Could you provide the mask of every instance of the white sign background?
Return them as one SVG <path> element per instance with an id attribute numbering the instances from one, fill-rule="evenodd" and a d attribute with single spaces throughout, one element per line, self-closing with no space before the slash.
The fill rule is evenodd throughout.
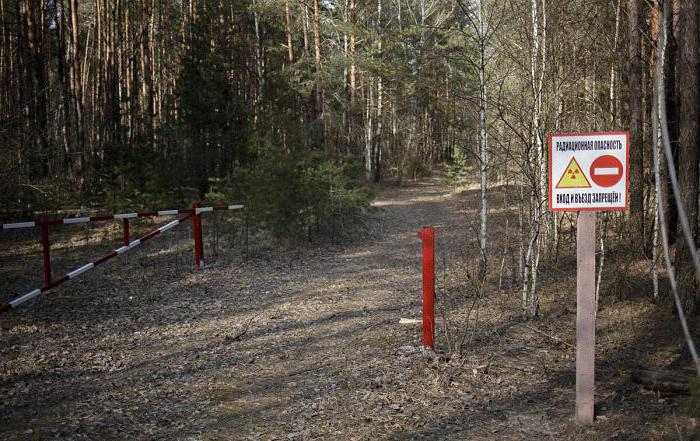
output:
<path id="1" fill-rule="evenodd" d="M 628 201 L 629 175 L 628 171 L 629 157 L 629 132 L 611 132 L 609 133 L 554 133 L 549 135 L 549 211 L 585 211 L 628 210 Z M 606 155 L 614 156 L 623 164 L 622 177 L 615 185 L 608 187 L 603 187 L 596 184 L 591 175 L 591 165 L 595 159 Z M 591 187 L 589 188 L 555 188 L 566 171 L 569 164 L 574 156 Z M 621 148 L 609 148 L 612 146 L 621 146 Z"/>

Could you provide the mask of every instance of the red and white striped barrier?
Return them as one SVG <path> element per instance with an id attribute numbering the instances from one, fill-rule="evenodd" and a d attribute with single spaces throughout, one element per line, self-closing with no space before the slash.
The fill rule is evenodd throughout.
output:
<path id="1" fill-rule="evenodd" d="M 32 228 L 44 225 L 78 224 L 92 222 L 99 222 L 113 220 L 123 220 L 146 217 L 171 216 L 175 216 L 181 214 L 190 214 L 195 212 L 195 208 L 183 209 L 164 210 L 149 212 L 143 212 L 123 213 L 111 215 L 99 216 L 90 216 L 66 218 L 55 220 L 50 220 L 30 221 L 2 224 L 2 230 Z M 229 205 L 227 206 L 217 206 L 196 208 L 196 214 L 198 214 L 215 211 L 238 210 L 245 207 L 242 205 Z"/>
<path id="2" fill-rule="evenodd" d="M 125 253 L 145 242 L 171 229 L 190 218 L 193 220 L 195 260 L 195 265 L 198 270 L 203 266 L 203 238 L 201 218 L 201 214 L 215 211 L 238 210 L 245 207 L 241 205 L 235 205 L 204 207 L 195 204 L 189 209 L 165 210 L 141 213 L 126 213 L 107 216 L 67 218 L 61 220 L 49 221 L 37 221 L 2 224 L 3 230 L 10 229 L 41 227 L 41 238 L 43 250 L 44 282 L 43 286 L 5 304 L 0 304 L 0 313 L 8 311 L 67 281 L 72 279 L 115 257 Z M 124 245 L 102 256 L 96 260 L 80 267 L 55 280 L 51 276 L 50 247 L 48 229 L 48 225 L 72 224 L 103 221 L 108 220 L 122 220 L 124 229 Z M 141 217 L 170 216 L 170 215 L 186 214 L 185 215 L 160 227 L 133 241 L 129 238 L 129 219 Z"/>
<path id="3" fill-rule="evenodd" d="M 15 308 L 49 290 L 67 281 L 75 278 L 111 259 L 127 252 L 133 249 L 143 243 L 173 228 L 182 222 L 192 217 L 192 213 L 166 224 L 129 243 L 102 256 L 94 261 L 84 265 L 72 271 L 44 286 L 36 289 L 6 304 L 0 305 L 0 312 L 4 312 Z"/>

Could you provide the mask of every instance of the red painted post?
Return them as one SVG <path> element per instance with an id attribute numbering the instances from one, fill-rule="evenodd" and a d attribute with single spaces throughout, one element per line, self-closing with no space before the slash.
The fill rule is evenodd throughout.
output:
<path id="1" fill-rule="evenodd" d="M 195 265 L 197 270 L 201 269 L 203 258 L 202 230 L 201 218 L 201 214 L 197 214 L 197 209 L 201 207 L 201 203 L 194 203 L 193 206 L 194 213 L 193 214 L 193 232 L 194 236 L 195 256 Z"/>
<path id="2" fill-rule="evenodd" d="M 129 219 L 123 219 L 123 244 L 127 247 L 130 243 L 130 230 Z"/>
<path id="3" fill-rule="evenodd" d="M 52 283 L 52 277 L 50 257 L 50 247 L 48 225 L 42 223 L 41 228 L 41 238 L 43 254 L 44 283 L 44 286 L 50 286 Z"/>
<path id="4" fill-rule="evenodd" d="M 204 261 L 203 238 L 203 229 L 202 218 L 201 214 L 197 215 L 198 221 L 198 232 L 199 254 L 199 267 L 202 267 L 204 265 Z M 198 204 L 198 207 L 201 207 L 201 204 Z"/>
<path id="5" fill-rule="evenodd" d="M 425 349 L 434 349 L 435 345 L 435 317 L 434 310 L 435 288 L 434 257 L 434 227 L 426 227 L 418 233 L 418 237 L 422 239 L 423 277 L 422 287 L 423 289 L 423 345 Z"/>

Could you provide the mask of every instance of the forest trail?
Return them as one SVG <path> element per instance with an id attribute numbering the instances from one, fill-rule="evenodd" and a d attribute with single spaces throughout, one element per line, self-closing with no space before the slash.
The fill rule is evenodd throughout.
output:
<path id="1" fill-rule="evenodd" d="M 377 213 L 368 232 L 348 246 L 301 250 L 295 254 L 216 263 L 205 271 L 176 277 L 173 250 L 159 251 L 165 244 L 153 244 L 138 257 L 91 275 L 47 295 L 3 323 L 0 368 L 0 395 L 10 398 L 0 404 L 0 436 L 9 440 L 56 435 L 67 437 L 94 436 L 226 439 L 321 438 L 362 439 L 384 434 L 393 424 L 399 433 L 410 416 L 401 410 L 407 404 L 383 394 L 376 402 L 363 395 L 377 390 L 377 382 L 387 371 L 413 362 L 410 358 L 396 355 L 399 346 L 420 344 L 419 328 L 406 330 L 397 324 L 401 317 L 420 317 L 421 292 L 420 241 L 415 235 L 423 225 L 447 226 L 461 222 L 447 203 L 449 189 L 437 178 L 404 186 L 384 189 L 376 200 Z M 161 259 L 156 265 L 144 259 Z"/>
<path id="2" fill-rule="evenodd" d="M 420 317 L 421 295 L 420 242 L 416 235 L 423 225 L 434 225 L 442 231 L 462 220 L 446 202 L 450 192 L 437 178 L 400 188 L 392 188 L 381 192 L 374 205 L 381 210 L 377 227 L 370 237 L 351 247 L 306 261 L 297 267 L 300 272 L 290 294 L 273 299 L 279 288 L 272 288 L 270 306 L 260 311 L 265 317 L 250 335 L 244 336 L 239 348 L 246 353 L 246 361 L 221 379 L 217 387 L 222 401 L 216 432 L 224 439 L 236 434 L 246 434 L 253 438 L 300 438 L 373 439 L 390 435 L 392 427 L 398 434 L 404 431 L 407 420 L 427 417 L 420 405 L 410 411 L 411 396 L 408 391 L 382 392 L 382 379 L 391 382 L 389 374 L 415 360 L 396 354 L 401 345 L 419 345 L 418 328 L 407 332 L 398 325 L 400 317 Z"/>
<path id="3" fill-rule="evenodd" d="M 424 224 L 437 227 L 438 292 L 468 292 L 468 283 L 454 278 L 468 275 L 469 267 L 457 267 L 458 258 L 476 257 L 476 236 L 467 224 L 478 217 L 478 189 L 467 189 L 455 195 L 439 176 L 399 187 L 383 188 L 376 200 L 377 214 L 368 231 L 348 245 L 300 250 L 275 256 L 221 259 L 199 274 L 182 270 L 172 249 L 163 251 L 168 242 L 151 244 L 139 257 L 86 275 L 12 315 L 0 329 L 0 405 L 0 439 L 86 438 L 155 439 L 327 439 L 350 440 L 389 439 L 585 439 L 610 439 L 643 439 L 635 429 L 667 411 L 666 404 L 652 400 L 638 413 L 639 402 L 630 399 L 622 367 L 609 364 L 627 356 L 619 349 L 627 346 L 606 335 L 621 326 L 617 316 L 601 314 L 601 372 L 607 372 L 598 389 L 599 405 L 615 408 L 590 429 L 573 425 L 573 351 L 566 341 L 573 341 L 573 293 L 555 305 L 545 303 L 548 323 L 523 322 L 518 318 L 516 293 L 489 293 L 465 358 L 429 359 L 418 352 L 420 329 L 398 325 L 400 317 L 419 318 L 421 301 L 420 241 L 415 235 Z M 493 189 L 492 235 L 503 242 L 503 189 Z M 640 335 L 647 335 L 646 322 L 631 316 Z M 543 289 L 558 289 L 554 279 L 542 276 Z M 447 277 L 440 271 L 444 254 L 447 260 Z M 647 430 L 648 439 L 658 439 L 654 431 Z"/>

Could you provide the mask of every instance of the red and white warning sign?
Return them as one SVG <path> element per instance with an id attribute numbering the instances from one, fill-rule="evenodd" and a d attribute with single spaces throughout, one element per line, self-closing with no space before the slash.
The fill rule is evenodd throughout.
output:
<path id="1" fill-rule="evenodd" d="M 628 209 L 628 178 L 629 132 L 613 132 L 608 133 L 554 134 L 549 135 L 549 207 L 551 211 L 621 210 Z"/>

